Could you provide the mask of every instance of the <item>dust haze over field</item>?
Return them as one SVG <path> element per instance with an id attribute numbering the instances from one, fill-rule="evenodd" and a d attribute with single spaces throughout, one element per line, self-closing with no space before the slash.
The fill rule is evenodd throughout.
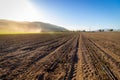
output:
<path id="1" fill-rule="evenodd" d="M 47 32 L 62 31 L 67 31 L 67 29 L 54 25 L 46 23 L 38 22 L 19 22 L 4 20 L 0 20 L 0 33 L 34 33 Z"/>
<path id="2" fill-rule="evenodd" d="M 13 22 L 9 21 L 5 22 L 6 21 L 1 21 L 0 24 L 0 32 L 8 32 L 9 33 L 14 32 L 12 33 L 17 32 L 29 32 L 27 33 L 31 32 L 35 32 L 36 33 L 41 32 L 41 29 L 37 28 L 36 29 L 33 25 L 26 22 L 22 23 Z M 30 25 L 30 26 L 29 27 L 29 25 Z"/>

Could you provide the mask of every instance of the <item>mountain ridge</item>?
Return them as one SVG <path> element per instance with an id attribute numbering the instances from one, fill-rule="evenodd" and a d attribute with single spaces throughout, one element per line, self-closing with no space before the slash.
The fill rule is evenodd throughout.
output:
<path id="1" fill-rule="evenodd" d="M 60 26 L 54 25 L 49 23 L 39 22 L 38 21 L 32 22 L 20 22 L 8 20 L 0 20 L 0 31 L 1 33 L 8 32 L 6 33 L 13 32 L 11 33 L 17 32 L 30 33 L 34 32 L 32 33 L 46 32 L 51 32 L 62 31 L 66 31 L 68 30 Z"/>

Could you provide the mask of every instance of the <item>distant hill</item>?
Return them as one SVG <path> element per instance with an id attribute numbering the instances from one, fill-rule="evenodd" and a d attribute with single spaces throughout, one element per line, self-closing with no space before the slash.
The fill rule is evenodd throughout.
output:
<path id="1" fill-rule="evenodd" d="M 55 31 L 66 31 L 68 30 L 62 27 L 51 24 L 47 23 L 39 22 L 33 22 L 33 24 L 37 25 L 35 26 L 39 28 L 39 26 L 42 30 L 42 32 Z"/>
<path id="2" fill-rule="evenodd" d="M 62 31 L 66 31 L 68 30 L 62 27 L 50 24 L 41 22 L 18 22 L 6 20 L 0 20 L 0 33 L 11 33 L 18 32 L 16 33 L 23 32 L 27 32 L 25 33 L 34 32 L 36 33 L 41 32 L 49 32 Z"/>

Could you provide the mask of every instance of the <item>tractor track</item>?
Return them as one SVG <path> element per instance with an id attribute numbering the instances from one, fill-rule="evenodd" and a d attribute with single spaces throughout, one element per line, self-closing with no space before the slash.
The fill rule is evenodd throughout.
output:
<path id="1" fill-rule="evenodd" d="M 110 69 L 108 66 L 103 63 L 103 61 L 100 59 L 100 57 L 99 58 L 97 53 L 96 50 L 94 50 L 94 47 L 92 47 L 93 46 L 97 47 L 99 49 L 99 51 L 101 51 L 101 49 L 99 48 L 98 47 L 87 39 L 84 38 L 84 40 L 86 43 L 84 43 L 87 49 L 89 52 L 92 52 L 90 54 L 91 57 L 92 57 L 92 60 L 93 60 L 93 64 L 96 64 L 94 65 L 96 69 L 99 72 L 99 77 L 98 77 L 100 80 L 103 80 L 106 77 L 107 80 L 118 80 L 117 78 L 114 74 Z M 101 71 L 106 73 L 104 73 L 104 77 L 103 76 L 101 76 L 102 73 L 100 73 Z M 100 71 L 100 70 L 102 70 Z M 102 51 L 103 52 L 103 51 Z"/>

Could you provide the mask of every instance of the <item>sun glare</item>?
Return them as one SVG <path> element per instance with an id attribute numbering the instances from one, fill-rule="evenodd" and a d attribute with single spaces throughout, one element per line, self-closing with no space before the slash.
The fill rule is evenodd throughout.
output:
<path id="1" fill-rule="evenodd" d="M 0 0 L 0 7 L 1 5 L 0 10 L 0 15 L 1 13 L 0 18 L 3 19 L 8 19 L 6 20 L 10 19 L 8 20 L 22 21 L 36 21 L 40 19 L 39 16 L 39 15 L 42 16 L 42 10 L 38 10 L 36 6 L 33 4 L 31 0 Z"/>

